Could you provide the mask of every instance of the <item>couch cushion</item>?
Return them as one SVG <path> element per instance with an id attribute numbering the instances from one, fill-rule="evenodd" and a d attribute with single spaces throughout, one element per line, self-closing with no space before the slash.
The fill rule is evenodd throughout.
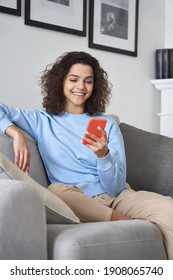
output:
<path id="1" fill-rule="evenodd" d="M 110 260 L 147 260 L 166 259 L 166 256 L 161 234 L 158 228 L 153 224 L 148 221 L 134 220 L 128 221 L 101 222 L 93 223 L 82 223 L 78 225 L 48 225 L 48 259 L 71 260 Z"/>
<path id="2" fill-rule="evenodd" d="M 120 123 L 120 128 L 123 135 L 125 146 L 126 155 L 127 163 L 127 181 L 133 189 L 138 190 L 144 190 L 151 191 L 165 195 L 173 196 L 173 174 L 172 170 L 173 166 L 173 139 L 165 136 L 156 134 L 142 130 L 124 123 Z"/>
<path id="3" fill-rule="evenodd" d="M 48 178 L 47 178 L 43 164 L 40 156 L 39 153 L 36 142 L 26 133 L 25 132 L 26 141 L 31 154 L 30 171 L 30 176 L 40 184 L 45 187 L 47 187 L 49 184 Z M 0 153 L 4 154 L 5 156 L 13 162 L 14 160 L 13 141 L 13 139 L 5 134 L 4 135 L 1 131 L 0 134 Z"/>
<path id="4" fill-rule="evenodd" d="M 47 189 L 43 187 L 34 180 L 28 175 L 27 175 L 17 167 L 8 159 L 7 159 L 4 155 L 0 154 L 0 179 L 10 179 L 15 180 L 22 181 L 26 183 L 38 191 L 38 192 L 42 198 L 46 209 L 47 221 L 49 223 L 78 223 L 80 222 L 78 218 L 68 206 L 65 202 L 63 202 L 60 198 L 56 196 Z"/>

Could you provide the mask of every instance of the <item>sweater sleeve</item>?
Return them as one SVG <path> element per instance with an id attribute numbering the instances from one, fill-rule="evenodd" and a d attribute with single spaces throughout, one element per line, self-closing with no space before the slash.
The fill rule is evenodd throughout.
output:
<path id="1" fill-rule="evenodd" d="M 124 190 L 126 179 L 126 162 L 124 144 L 123 138 L 120 130 L 118 125 L 115 123 L 113 123 L 108 136 L 108 145 L 109 153 L 103 158 L 97 158 L 97 165 L 100 181 L 105 192 L 114 197 L 119 195 L 120 192 Z"/>
<path id="2" fill-rule="evenodd" d="M 34 138 L 35 138 L 35 134 L 34 131 L 36 131 L 37 125 L 37 116 L 36 111 L 32 110 L 30 110 L 26 111 L 19 108 L 16 108 L 10 107 L 4 104 L 0 103 L 0 129 L 4 134 L 8 126 L 15 125 L 26 131 L 28 133 Z"/>

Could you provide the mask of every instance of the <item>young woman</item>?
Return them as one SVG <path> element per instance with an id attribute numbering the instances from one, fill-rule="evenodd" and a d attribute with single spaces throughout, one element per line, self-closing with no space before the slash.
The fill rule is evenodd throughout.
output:
<path id="1" fill-rule="evenodd" d="M 112 119 L 103 114 L 111 96 L 111 85 L 108 80 L 107 74 L 100 65 L 97 59 L 84 52 L 70 52 L 59 57 L 55 63 L 46 67 L 41 78 L 40 83 L 43 95 L 43 104 L 44 110 L 23 110 L 9 107 L 0 103 L 0 129 L 14 139 L 15 164 L 26 173 L 29 173 L 30 155 L 24 136 L 20 129 L 21 128 L 28 132 L 37 142 L 39 150 L 45 166 L 51 185 L 47 188 L 67 203 L 72 209 L 82 222 L 97 221 L 125 220 L 134 218 L 147 219 L 157 224 L 164 237 L 165 244 L 169 258 L 173 260 L 173 203 L 172 199 L 154 193 L 142 192 L 134 192 L 126 183 L 126 167 L 125 154 L 123 140 L 118 124 Z M 106 118 L 107 122 L 105 129 L 98 127 L 101 133 L 101 138 L 88 132 L 90 139 L 84 136 L 88 121 L 91 117 Z"/>

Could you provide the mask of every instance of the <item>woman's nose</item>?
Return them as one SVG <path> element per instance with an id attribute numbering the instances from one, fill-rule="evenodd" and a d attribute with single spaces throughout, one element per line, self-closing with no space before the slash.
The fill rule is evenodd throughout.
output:
<path id="1" fill-rule="evenodd" d="M 77 87 L 81 89 L 85 88 L 84 87 L 84 82 L 82 81 L 78 81 Z"/>

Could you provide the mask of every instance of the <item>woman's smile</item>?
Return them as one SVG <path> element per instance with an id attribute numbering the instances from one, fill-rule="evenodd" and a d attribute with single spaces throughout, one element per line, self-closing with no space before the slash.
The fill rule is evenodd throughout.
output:
<path id="1" fill-rule="evenodd" d="M 73 92 L 72 90 L 72 94 L 76 96 L 80 96 L 79 97 L 86 95 L 85 94 L 84 92 Z"/>

